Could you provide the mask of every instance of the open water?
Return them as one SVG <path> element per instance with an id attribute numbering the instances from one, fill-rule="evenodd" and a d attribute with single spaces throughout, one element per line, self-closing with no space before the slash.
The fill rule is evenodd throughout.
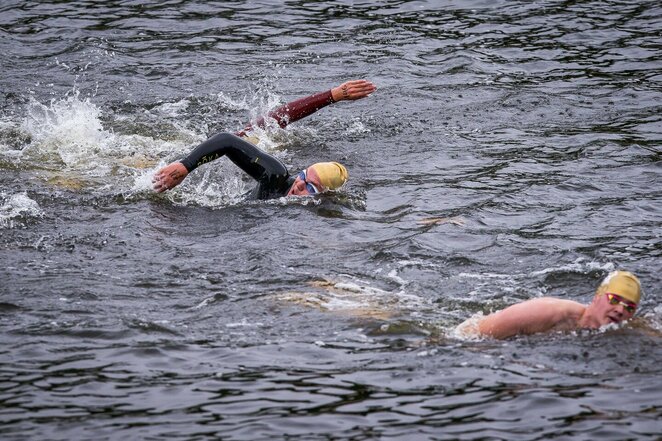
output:
<path id="1" fill-rule="evenodd" d="M 654 440 L 662 434 L 662 310 L 658 288 L 662 279 L 662 5 L 656 1 L 231 1 L 1 1 L 0 12 L 0 428 L 3 440 L 206 440 L 484 440 Z M 151 174 L 217 131 L 233 130 L 276 105 L 356 78 L 368 78 L 380 88 L 366 100 L 333 105 L 287 128 L 263 131 L 260 144 L 296 171 L 315 161 L 339 160 L 348 166 L 352 181 L 341 193 L 326 197 L 247 201 L 241 195 L 252 186 L 225 158 L 199 169 L 174 191 L 159 196 L 150 191 Z M 646 295 L 637 317 L 624 325 L 596 331 L 521 337 L 501 342 L 463 338 L 453 331 L 464 319 L 544 294 L 588 303 L 600 279 L 617 267 L 637 273 Z"/>

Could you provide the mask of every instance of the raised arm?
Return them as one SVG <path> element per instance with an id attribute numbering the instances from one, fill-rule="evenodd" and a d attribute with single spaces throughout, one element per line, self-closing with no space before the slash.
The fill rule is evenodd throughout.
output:
<path id="1" fill-rule="evenodd" d="M 265 117 L 261 117 L 253 124 L 247 125 L 243 130 L 236 133 L 239 136 L 244 136 L 255 126 L 264 128 L 266 124 L 265 118 L 270 118 L 275 120 L 281 128 L 285 128 L 289 124 L 304 118 L 333 103 L 345 100 L 357 100 L 366 97 L 376 90 L 374 84 L 366 80 L 353 80 L 344 83 L 328 91 L 322 92 L 290 102 L 269 112 Z"/>

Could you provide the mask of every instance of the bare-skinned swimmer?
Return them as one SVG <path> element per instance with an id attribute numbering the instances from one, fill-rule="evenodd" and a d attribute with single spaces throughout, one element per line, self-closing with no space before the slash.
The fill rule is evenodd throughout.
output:
<path id="1" fill-rule="evenodd" d="M 641 298 L 641 286 L 637 277 L 630 272 L 622 271 L 614 271 L 605 278 L 598 288 L 590 304 L 586 305 L 570 300 L 548 297 L 533 299 L 516 304 L 482 318 L 476 323 L 474 319 L 470 319 L 458 326 L 457 331 L 461 334 L 476 334 L 499 339 L 504 339 L 512 336 L 557 331 L 569 331 L 579 329 L 595 329 L 609 324 L 620 323 L 633 317 Z"/>

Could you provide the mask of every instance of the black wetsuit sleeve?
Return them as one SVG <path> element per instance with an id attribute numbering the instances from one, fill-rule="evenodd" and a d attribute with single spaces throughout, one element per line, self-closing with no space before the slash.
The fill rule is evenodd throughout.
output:
<path id="1" fill-rule="evenodd" d="M 190 172 L 201 165 L 219 158 L 225 156 L 259 183 L 262 188 L 261 193 L 280 193 L 286 190 L 289 174 L 286 168 L 279 160 L 263 151 L 252 144 L 230 133 L 220 133 L 211 137 L 197 147 L 187 156 L 180 161 L 186 168 Z"/>

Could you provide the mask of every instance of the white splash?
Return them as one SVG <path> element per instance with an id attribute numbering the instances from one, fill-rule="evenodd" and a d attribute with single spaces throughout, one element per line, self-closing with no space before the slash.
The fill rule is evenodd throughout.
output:
<path id="1" fill-rule="evenodd" d="M 60 100 L 53 100 L 47 105 L 42 104 L 32 98 L 27 109 L 28 114 L 23 124 L 23 129 L 31 135 L 33 139 L 32 145 L 44 152 L 57 154 L 62 162 L 70 166 L 74 165 L 90 157 L 96 156 L 99 150 L 112 139 L 112 134 L 104 131 L 100 120 L 101 110 L 91 102 L 89 98 L 80 99 L 80 93 L 75 90 L 65 98 Z"/>
<path id="2" fill-rule="evenodd" d="M 29 198 L 26 193 L 21 193 L 8 196 L 0 192 L 0 203 L 3 203 L 0 207 L 0 228 L 6 228 L 11 229 L 20 226 L 25 225 L 25 221 L 30 218 L 38 218 L 43 216 L 43 212 L 36 201 Z"/>
<path id="3" fill-rule="evenodd" d="M 34 99 L 29 102 L 21 130 L 29 135 L 31 142 L 20 154 L 17 160 L 27 165 L 38 163 L 41 169 L 45 164 L 55 181 L 84 182 L 86 187 L 97 185 L 103 190 L 109 190 L 114 193 L 138 192 L 151 190 L 151 179 L 159 164 L 158 157 L 173 152 L 187 152 L 191 145 L 204 139 L 183 129 L 177 139 L 165 141 L 137 134 L 118 135 L 104 128 L 101 120 L 102 110 L 93 103 L 89 97 L 83 98 L 78 90 L 74 90 L 61 99 L 53 99 L 47 104 L 43 104 Z M 166 103 L 156 108 L 158 113 L 175 115 L 189 104 L 186 99 L 175 103 Z"/>
<path id="4" fill-rule="evenodd" d="M 219 92 L 216 96 L 217 102 L 223 107 L 230 110 L 248 110 L 249 106 L 245 98 L 239 101 L 234 99 L 222 92 Z"/>
<path id="5" fill-rule="evenodd" d="M 355 135 L 369 133 L 372 131 L 364 125 L 365 124 L 357 118 L 353 118 L 351 123 L 345 130 L 345 135 Z"/>
<path id="6" fill-rule="evenodd" d="M 480 321 L 484 316 L 482 312 L 477 312 L 456 327 L 452 328 L 448 334 L 452 338 L 460 340 L 472 341 L 481 340 L 486 338 L 479 333 L 478 326 Z"/>
<path id="7" fill-rule="evenodd" d="M 552 267 L 532 272 L 531 275 L 534 276 L 546 275 L 551 273 L 564 272 L 568 272 L 587 273 L 596 270 L 602 270 L 610 272 L 614 270 L 614 264 L 609 262 L 607 263 L 603 263 L 592 261 L 587 261 L 582 258 L 577 258 L 574 262 L 556 267 Z"/>
<path id="8" fill-rule="evenodd" d="M 151 111 L 159 114 L 163 116 L 172 117 L 178 117 L 182 111 L 186 110 L 190 104 L 190 101 L 187 99 L 182 99 L 173 103 L 167 102 L 154 107 Z"/>
<path id="9" fill-rule="evenodd" d="M 169 162 L 185 156 L 198 144 L 206 139 L 206 133 L 197 133 L 204 121 L 193 124 L 184 118 L 192 103 L 189 99 L 159 103 L 140 116 L 156 122 L 167 123 L 171 129 L 165 140 L 136 133 L 118 133 L 104 126 L 104 121 L 110 120 L 118 127 L 132 128 L 132 116 L 108 114 L 93 102 L 93 97 L 85 96 L 74 87 L 65 97 L 44 103 L 31 99 L 26 108 L 26 114 L 20 126 L 9 124 L 4 131 L 13 130 L 24 134 L 29 143 L 23 150 L 0 147 L 1 155 L 22 168 L 43 170 L 39 177 L 53 186 L 62 186 L 75 190 L 92 190 L 127 196 L 151 194 L 153 175 Z M 214 208 L 235 204 L 244 200 L 244 195 L 255 183 L 227 159 L 220 159 L 212 164 L 201 168 L 190 174 L 181 186 L 160 195 L 175 204 L 192 204 Z M 260 148 L 274 154 L 286 163 L 288 153 L 283 145 L 302 143 L 310 137 L 308 132 L 300 127 L 282 130 L 273 119 L 268 119 L 266 128 L 255 128 L 251 131 L 252 141 Z M 283 103 L 280 97 L 266 90 L 260 90 L 253 95 L 236 100 L 220 92 L 216 98 L 219 106 L 237 110 L 247 110 L 253 120 Z"/>

